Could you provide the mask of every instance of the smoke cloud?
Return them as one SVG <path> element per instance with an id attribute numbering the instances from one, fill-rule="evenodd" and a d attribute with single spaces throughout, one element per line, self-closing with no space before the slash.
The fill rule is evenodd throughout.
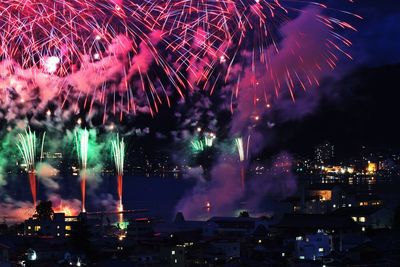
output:
<path id="1" fill-rule="evenodd" d="M 208 184 L 201 181 L 177 204 L 176 211 L 182 211 L 187 218 L 198 218 L 200 213 L 206 216 L 215 214 L 222 215 L 232 215 L 235 209 L 239 206 L 239 202 L 245 202 L 248 210 L 257 211 L 266 196 L 281 198 L 295 193 L 297 184 L 295 175 L 291 173 L 291 156 L 285 153 L 276 156 L 262 175 L 256 175 L 248 172 L 246 178 L 246 190 L 241 189 L 240 165 L 243 164 L 246 169 L 250 166 L 251 160 L 271 142 L 272 134 L 272 128 L 275 124 L 290 120 L 298 120 L 314 111 L 318 104 L 319 98 L 312 92 L 322 79 L 331 73 L 330 69 L 316 64 L 322 60 L 321 56 L 325 50 L 325 41 L 329 35 L 329 30 L 320 23 L 316 23 L 320 10 L 313 8 L 308 8 L 296 19 L 284 25 L 281 29 L 282 40 L 278 49 L 272 45 L 268 50 L 269 60 L 265 66 L 260 63 L 251 64 L 252 53 L 241 53 L 249 64 L 237 64 L 232 67 L 231 75 L 236 74 L 230 79 L 231 83 L 227 87 L 238 86 L 237 107 L 233 116 L 230 132 L 231 139 L 239 136 L 248 141 L 245 148 L 246 157 L 244 163 L 239 163 L 237 156 L 229 156 L 229 151 L 224 151 L 211 171 L 211 180 Z M 298 81 L 289 81 L 287 73 L 294 70 L 298 77 Z M 302 80 L 308 81 L 309 91 L 304 92 Z M 206 203 L 211 203 L 211 208 L 208 213 L 204 212 Z M 259 126 L 258 122 L 266 121 L 266 127 Z M 241 75 L 239 84 L 237 84 L 237 75 Z M 312 80 L 307 74 L 312 72 Z"/>

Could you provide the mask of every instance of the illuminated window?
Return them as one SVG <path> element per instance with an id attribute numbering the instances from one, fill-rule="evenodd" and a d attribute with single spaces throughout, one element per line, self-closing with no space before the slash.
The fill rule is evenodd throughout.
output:
<path id="1" fill-rule="evenodd" d="M 319 251 L 320 252 L 324 252 L 324 248 L 319 248 L 318 252 Z"/>
<path id="2" fill-rule="evenodd" d="M 364 217 L 359 217 L 359 222 L 365 222 L 366 220 L 366 218 Z"/>
<path id="3" fill-rule="evenodd" d="M 34 232 L 35 230 L 36 232 L 40 230 L 41 228 L 41 226 L 35 226 L 34 228 Z"/>
<path id="4" fill-rule="evenodd" d="M 65 228 L 65 230 L 70 231 L 71 230 L 71 226 L 70 225 L 66 225 Z"/>
<path id="5" fill-rule="evenodd" d="M 170 253 L 173 255 L 175 255 L 175 251 L 174 250 Z"/>
<path id="6" fill-rule="evenodd" d="M 305 258 L 305 256 L 299 256 L 299 260 L 300 259 L 304 260 Z"/>
<path id="7" fill-rule="evenodd" d="M 358 218 L 357 220 L 357 217 L 352 217 L 353 221 L 357 222 Z"/>
<path id="8" fill-rule="evenodd" d="M 60 226 L 58 224 L 57 229 L 60 229 Z"/>
<path id="9" fill-rule="evenodd" d="M 365 227 L 362 227 L 362 228 L 363 233 L 366 229 Z"/>
<path id="10" fill-rule="evenodd" d="M 174 262 L 177 263 L 178 261 L 179 260 L 175 259 Z"/>

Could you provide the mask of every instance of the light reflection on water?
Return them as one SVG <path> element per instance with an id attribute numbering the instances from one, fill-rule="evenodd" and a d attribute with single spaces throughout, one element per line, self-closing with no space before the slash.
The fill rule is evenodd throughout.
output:
<path id="1" fill-rule="evenodd" d="M 124 189 L 123 202 L 125 210 L 142 209 L 148 209 L 150 212 L 148 216 L 168 220 L 174 218 L 175 214 L 175 208 L 180 199 L 192 189 L 195 183 L 195 180 L 187 180 L 180 178 L 173 174 L 167 175 L 124 175 Z M 383 198 L 385 205 L 392 207 L 400 204 L 400 194 L 398 194 L 400 187 L 400 177 L 360 176 L 349 176 L 345 177 L 331 176 L 298 177 L 299 185 L 303 184 L 322 185 L 345 185 L 354 188 L 357 193 L 371 193 L 379 195 Z M 107 210 L 106 206 L 100 207 L 100 199 L 109 198 L 117 200 L 117 178 L 112 175 L 102 176 L 102 182 L 97 188 L 90 190 L 87 198 L 89 211 L 94 211 Z M 61 186 L 58 193 L 65 199 L 80 199 L 79 184 L 75 177 L 68 177 L 59 180 Z M 18 187 L 15 194 L 16 199 L 29 199 L 29 189 L 19 192 L 24 187 Z M 205 202 L 202 217 L 207 218 L 212 214 L 212 202 L 209 208 Z M 240 210 L 246 209 L 246 203 L 238 203 L 236 210 L 232 211 L 232 217 Z M 39 188 L 39 199 L 46 199 L 45 192 L 42 184 Z"/>

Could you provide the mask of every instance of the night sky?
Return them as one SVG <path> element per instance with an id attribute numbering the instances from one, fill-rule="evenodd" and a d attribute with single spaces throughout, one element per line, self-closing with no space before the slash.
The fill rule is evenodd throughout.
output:
<path id="1" fill-rule="evenodd" d="M 354 61 L 344 63 L 344 71 L 338 81 L 328 81 L 324 86 L 330 89 L 326 89 L 318 108 L 303 120 L 289 123 L 283 126 L 281 131 L 284 136 L 281 145 L 296 152 L 305 151 L 311 151 L 316 144 L 328 140 L 335 144 L 339 154 L 345 156 L 354 154 L 363 145 L 379 148 L 392 148 L 396 150 L 400 149 L 400 131 L 398 125 L 399 106 L 400 44 L 400 4 L 396 1 L 356 1 L 354 12 L 363 16 L 364 20 L 357 25 L 359 31 L 350 36 L 354 45 L 351 49 Z"/>

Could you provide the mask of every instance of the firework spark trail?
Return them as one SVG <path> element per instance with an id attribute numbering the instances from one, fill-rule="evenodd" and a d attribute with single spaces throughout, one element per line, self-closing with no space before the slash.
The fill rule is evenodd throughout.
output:
<path id="1" fill-rule="evenodd" d="M 29 182 L 32 196 L 33 200 L 34 207 L 36 207 L 37 195 L 37 184 L 35 170 L 36 144 L 36 133 L 31 131 L 29 127 L 25 132 L 25 134 L 18 134 L 18 139 L 17 146 L 20 153 L 26 166 L 29 178 Z M 45 133 L 42 139 L 42 143 L 41 147 L 43 148 L 45 137 Z"/>
<path id="2" fill-rule="evenodd" d="M 86 212 L 86 190 L 87 168 L 88 157 L 89 143 L 89 131 L 86 129 L 82 130 L 80 129 L 76 131 L 75 132 L 75 142 L 77 153 L 78 159 L 80 163 L 81 167 L 81 184 L 82 208 L 82 212 Z"/>
<path id="3" fill-rule="evenodd" d="M 244 150 L 243 139 L 240 137 L 239 137 L 235 139 L 235 142 L 239 157 L 239 159 L 242 163 L 245 159 L 245 154 Z"/>
<path id="4" fill-rule="evenodd" d="M 322 2 L 306 1 L 265 0 L 244 0 L 240 1 L 222 0 L 187 0 L 177 1 L 170 0 L 165 2 L 165 24 L 171 34 L 168 46 L 178 55 L 176 61 L 180 69 L 189 73 L 188 80 L 193 77 L 194 83 L 208 90 L 212 93 L 217 83 L 225 83 L 231 80 L 239 80 L 233 72 L 236 63 L 243 65 L 243 54 L 247 54 L 246 59 L 252 66 L 252 71 L 255 75 L 257 68 L 262 68 L 274 82 L 274 88 L 266 88 L 265 94 L 261 95 L 254 94 L 254 101 L 265 95 L 266 103 L 269 95 L 278 95 L 285 86 L 294 99 L 296 83 L 304 90 L 308 87 L 318 83 L 315 73 L 322 72 L 322 65 L 334 69 L 341 55 L 352 59 L 346 50 L 352 43 L 340 33 L 344 30 L 356 30 L 351 24 L 331 15 L 361 18 L 357 15 L 346 11 L 333 9 Z M 314 14 L 315 23 L 320 24 L 329 32 L 324 41 L 324 50 L 315 52 L 313 65 L 301 64 L 304 55 L 298 52 L 303 45 L 307 46 L 307 37 L 301 32 L 297 32 L 299 41 L 297 43 L 298 48 L 293 50 L 293 60 L 283 67 L 285 72 L 271 68 L 273 55 L 280 53 L 280 42 L 281 36 L 279 32 L 280 27 L 313 7 L 320 12 Z M 253 86 L 257 86 L 257 81 L 253 78 Z"/>
<path id="5" fill-rule="evenodd" d="M 122 33 L 136 38 L 148 41 L 146 30 L 153 28 L 156 23 L 150 14 L 134 1 L 128 1 L 122 7 L 108 0 L 88 0 L 84 1 L 72 0 L 57 0 L 53 1 L 45 0 L 2 0 L 0 6 L 0 28 L 3 32 L 0 36 L 2 53 L 6 58 L 15 59 L 25 66 L 57 65 L 61 64 L 63 74 L 67 73 L 75 62 L 88 52 L 104 54 L 104 42 L 106 47 L 111 44 L 115 37 Z M 132 47 L 137 48 L 137 42 Z"/>
<path id="6" fill-rule="evenodd" d="M 119 208 L 118 206 L 119 211 L 123 211 L 122 194 L 123 196 L 123 179 L 124 169 L 125 151 L 125 147 L 124 138 L 120 139 L 118 133 L 116 137 L 111 143 L 112 153 L 112 154 L 114 161 L 117 174 L 117 184 L 118 190 L 119 204 Z"/>
<path id="7" fill-rule="evenodd" d="M 341 20 L 341 16 L 362 18 L 356 14 L 331 8 L 322 1 L 250 0 L 233 1 L 229 0 L 191 0 L 143 1 L 127 0 L 120 3 L 108 0 L 54 0 L 5 0 L 0 2 L 0 59 L 14 76 L 16 65 L 9 62 L 17 62 L 24 70 L 32 68 L 32 76 L 43 74 L 64 79 L 57 83 L 59 94 L 50 96 L 63 107 L 69 104 L 81 109 L 79 101 L 83 99 L 85 112 L 94 113 L 97 104 L 103 107 L 103 124 L 111 113 L 121 121 L 124 114 L 136 114 L 137 110 L 146 110 L 137 104 L 147 106 L 146 112 L 154 116 L 163 102 L 170 105 L 169 90 L 174 88 L 182 98 L 186 95 L 183 89 L 205 88 L 212 92 L 223 84 L 237 82 L 237 87 L 231 87 L 232 95 L 238 95 L 236 88 L 241 88 L 239 67 L 250 63 L 254 79 L 247 93 L 252 94 L 254 103 L 259 99 L 267 100 L 272 96 L 278 96 L 285 87 L 294 100 L 297 87 L 303 90 L 318 83 L 317 75 L 325 67 L 334 68 L 342 55 L 351 58 L 347 50 L 352 42 L 342 35 L 343 30 L 356 30 L 349 22 Z M 315 22 L 323 26 L 328 33 L 323 42 L 324 49 L 312 55 L 312 64 L 302 63 L 307 56 L 301 53 L 301 46 L 307 46 L 309 37 L 299 32 L 291 61 L 277 69 L 272 68 L 274 56 L 280 53 L 280 27 L 307 11 L 311 6 L 319 11 L 314 14 Z M 258 81 L 254 78 L 257 72 L 267 73 L 274 85 L 264 89 L 262 94 L 257 93 Z M 78 77 L 93 80 L 102 80 L 99 84 L 77 81 Z M 15 83 L 15 76 L 4 83 Z M 21 102 L 26 101 L 17 89 Z M 4 89 L 10 88 L 20 88 L 6 85 Z M 158 69 L 150 67 L 154 62 Z M 116 65 L 121 70 L 115 71 Z M 155 75 L 157 79 L 149 79 Z"/>
<path id="8" fill-rule="evenodd" d="M 53 1 L 45 0 L 5 0 L 0 2 L 0 62 L 4 63 L 9 70 L 11 76 L 27 70 L 32 71 L 32 81 L 44 74 L 54 79 L 59 78 L 61 82 L 57 83 L 58 94 L 51 97 L 63 107 L 70 97 L 72 102 L 80 99 L 80 93 L 85 96 L 85 107 L 90 106 L 89 114 L 95 103 L 101 103 L 106 107 L 106 96 L 101 94 L 102 85 L 88 88 L 78 88 L 83 85 L 78 83 L 69 84 L 69 80 L 77 76 L 78 72 L 95 75 L 102 77 L 114 67 L 122 63 L 120 81 L 112 77 L 112 81 L 116 83 L 118 96 L 111 105 L 115 116 L 117 105 L 121 121 L 124 113 L 136 113 L 138 98 L 140 103 L 147 99 L 149 109 L 151 113 L 158 109 L 157 102 L 150 102 L 154 97 L 160 100 L 158 89 L 167 87 L 167 79 L 179 91 L 183 84 L 175 71 L 164 58 L 157 47 L 158 39 L 163 37 L 157 19 L 159 11 L 144 1 L 125 1 L 121 4 L 108 0 L 57 0 Z M 157 81 L 141 79 L 141 86 L 146 91 L 137 96 L 135 88 L 138 84 L 131 84 L 129 80 L 136 79 L 138 75 L 148 77 L 149 73 L 161 77 Z M 149 70 L 149 65 L 154 62 L 158 67 L 156 72 Z M 108 88 L 107 95 L 116 89 Z M 170 101 L 165 93 L 166 102 Z M 26 100 L 20 96 L 22 103 Z M 9 84 L 14 80 L 10 78 Z M 73 98 L 78 94 L 77 100 Z"/>

